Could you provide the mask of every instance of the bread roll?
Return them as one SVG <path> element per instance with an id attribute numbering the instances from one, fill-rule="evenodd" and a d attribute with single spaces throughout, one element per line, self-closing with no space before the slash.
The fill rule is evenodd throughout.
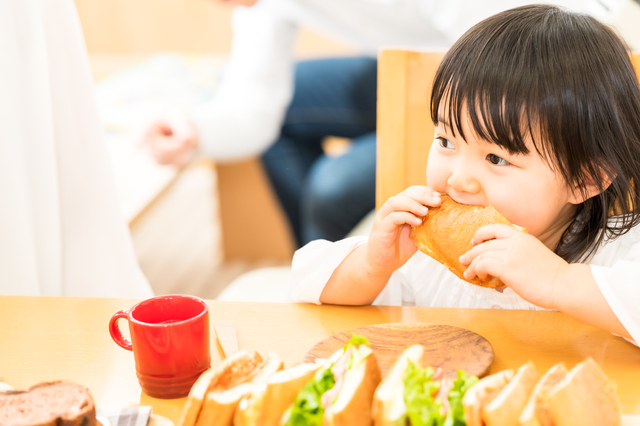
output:
<path id="1" fill-rule="evenodd" d="M 72 426 L 96 426 L 96 414 L 95 405 L 88 389 L 80 385 L 66 381 L 44 382 L 33 386 L 28 391 L 14 391 L 0 392 L 0 425 L 23 426 L 55 426 L 59 425 Z"/>
<path id="2" fill-rule="evenodd" d="M 482 287 L 497 288 L 505 286 L 500 280 L 491 276 L 481 279 L 477 277 L 471 280 L 464 278 L 463 273 L 467 268 L 459 262 L 459 257 L 473 247 L 472 240 L 478 229 L 489 224 L 503 224 L 514 226 L 495 209 L 491 206 L 485 207 L 464 205 L 456 202 L 448 196 L 443 194 L 441 206 L 437 207 L 430 207 L 428 212 L 423 219 L 422 224 L 416 227 L 412 227 L 410 237 L 415 243 L 419 250 L 441 263 L 460 278 L 468 282 Z M 527 231 L 516 226 L 519 230 Z"/>

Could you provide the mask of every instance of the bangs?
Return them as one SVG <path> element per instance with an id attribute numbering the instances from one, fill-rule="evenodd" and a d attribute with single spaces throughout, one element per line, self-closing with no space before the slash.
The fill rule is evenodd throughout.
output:
<path id="1" fill-rule="evenodd" d="M 552 165 L 562 168 L 564 162 L 554 154 L 561 141 L 553 139 L 559 136 L 548 130 L 555 127 L 553 121 L 559 122 L 562 112 L 563 96 L 570 95 L 554 84 L 548 84 L 550 76 L 557 73 L 553 66 L 540 58 L 538 52 L 545 36 L 536 37 L 535 33 L 545 31 L 534 27 L 542 22 L 521 21 L 521 15 L 515 14 L 512 18 L 493 23 L 490 18 L 481 23 L 487 30 L 473 32 L 473 38 L 466 33 L 446 55 L 436 75 L 432 91 L 431 106 L 433 123 L 447 122 L 455 136 L 459 134 L 466 140 L 462 127 L 462 116 L 468 115 L 472 130 L 482 139 L 495 144 L 513 154 L 529 154 L 532 149 Z M 561 61 L 555 61 L 559 67 Z"/>

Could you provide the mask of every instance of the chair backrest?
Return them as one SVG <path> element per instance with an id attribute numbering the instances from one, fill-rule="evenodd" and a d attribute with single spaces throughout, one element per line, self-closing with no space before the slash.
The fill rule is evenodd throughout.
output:
<path id="1" fill-rule="evenodd" d="M 426 181 L 426 166 L 429 152 L 434 134 L 434 127 L 430 117 L 430 96 L 431 86 L 435 72 L 445 52 L 425 52 L 391 49 L 381 50 L 378 61 L 378 119 L 376 208 L 381 207 L 387 199 L 399 193 L 411 185 L 424 185 Z M 632 55 L 636 73 L 640 78 L 640 54 Z"/>

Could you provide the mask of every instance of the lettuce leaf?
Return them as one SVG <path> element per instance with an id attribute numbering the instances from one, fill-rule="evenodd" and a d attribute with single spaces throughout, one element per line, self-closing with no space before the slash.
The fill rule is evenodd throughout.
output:
<path id="1" fill-rule="evenodd" d="M 467 390 L 478 381 L 477 377 L 472 375 L 468 375 L 462 370 L 457 370 L 457 379 L 455 379 L 453 387 L 449 392 L 448 398 L 450 406 L 450 409 L 444 422 L 444 426 L 462 426 L 466 425 L 464 418 L 464 412 L 462 400 Z"/>
<path id="2" fill-rule="evenodd" d="M 322 426 L 323 422 L 324 409 L 321 404 L 321 399 L 323 394 L 335 385 L 335 379 L 331 369 L 339 357 L 329 361 L 300 392 L 297 396 L 292 406 L 289 410 L 289 414 L 288 419 L 285 425 L 290 426 Z M 344 354 L 351 345 L 352 347 L 351 354 L 347 362 L 347 371 L 367 357 L 356 348 L 363 344 L 369 346 L 370 344 L 366 337 L 353 333 L 350 339 L 344 346 Z"/>
<path id="3" fill-rule="evenodd" d="M 322 426 L 323 422 L 324 409 L 321 404 L 321 398 L 323 394 L 334 386 L 335 380 L 331 370 L 332 364 L 326 366 L 316 374 L 312 380 L 307 383 L 297 396 L 290 411 L 289 418 L 285 424 L 288 426 Z"/>
<path id="4" fill-rule="evenodd" d="M 344 350 L 346 351 L 349 345 L 358 347 L 359 346 L 363 344 L 367 346 L 371 346 L 369 341 L 365 336 L 359 335 L 355 333 L 351 333 L 351 337 L 349 341 L 344 345 Z"/>
<path id="5" fill-rule="evenodd" d="M 412 426 L 427 426 L 442 425 L 444 420 L 440 414 L 442 402 L 435 400 L 433 396 L 438 392 L 440 386 L 439 382 L 433 380 L 433 376 L 434 370 L 430 367 L 422 368 L 418 367 L 409 359 L 407 368 L 404 373 L 403 378 L 405 389 L 404 396 L 407 409 L 407 418 Z"/>
<path id="6" fill-rule="evenodd" d="M 440 380 L 433 381 L 434 370 L 430 367 L 422 368 L 418 367 L 410 361 L 403 377 L 405 388 L 404 398 L 407 409 L 407 417 L 411 426 L 465 426 L 464 413 L 462 402 L 464 395 L 469 388 L 479 380 L 476 376 L 467 375 L 464 371 L 459 370 L 447 397 L 449 405 L 448 411 L 442 400 L 437 396 L 440 388 Z"/>

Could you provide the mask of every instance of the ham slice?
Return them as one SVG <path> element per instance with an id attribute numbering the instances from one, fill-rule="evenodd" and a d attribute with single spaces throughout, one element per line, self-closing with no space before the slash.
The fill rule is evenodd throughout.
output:
<path id="1" fill-rule="evenodd" d="M 331 369 L 334 376 L 335 383 L 333 387 L 323 394 L 321 398 L 321 406 L 325 409 L 329 406 L 340 392 L 344 383 L 344 379 L 347 369 L 347 362 L 351 356 L 352 348 L 348 347 L 346 352 L 339 358 Z"/>

